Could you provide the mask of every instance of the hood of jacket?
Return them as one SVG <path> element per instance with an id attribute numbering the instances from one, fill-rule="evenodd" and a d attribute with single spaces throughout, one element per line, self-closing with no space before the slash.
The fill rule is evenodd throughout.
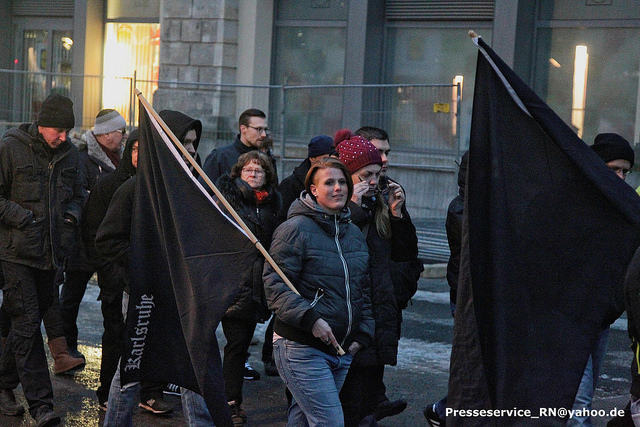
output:
<path id="1" fill-rule="evenodd" d="M 119 165 L 116 169 L 115 173 L 123 177 L 130 177 L 136 175 L 136 169 L 132 163 L 132 147 L 135 142 L 138 141 L 139 135 L 138 129 L 134 129 L 130 134 L 125 145 Z"/>
<path id="2" fill-rule="evenodd" d="M 295 216 L 302 215 L 312 218 L 329 235 L 334 236 L 335 234 L 334 215 L 326 212 L 320 206 L 305 190 L 301 193 L 300 197 L 293 202 L 288 212 L 287 220 Z M 339 215 L 338 222 L 341 224 L 346 224 L 351 222 L 351 214 L 349 209 L 345 207 L 342 210 Z"/>
<path id="3" fill-rule="evenodd" d="M 95 135 L 91 129 L 82 135 L 80 139 L 78 139 L 72 136 L 71 140 L 80 151 L 86 150 L 89 157 L 114 169 L 116 168 L 115 166 L 98 143 Z M 122 155 L 125 146 L 121 146 L 120 151 L 120 155 Z"/>
<path id="4" fill-rule="evenodd" d="M 202 125 L 201 121 L 193 118 L 181 112 L 172 110 L 161 110 L 158 114 L 179 140 L 183 143 L 186 133 L 191 129 L 196 129 L 196 139 L 193 144 L 196 151 L 197 152 L 202 132 Z"/>

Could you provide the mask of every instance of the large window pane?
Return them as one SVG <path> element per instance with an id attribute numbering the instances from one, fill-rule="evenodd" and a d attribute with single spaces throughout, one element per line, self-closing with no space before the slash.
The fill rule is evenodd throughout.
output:
<path id="1" fill-rule="evenodd" d="M 275 66 L 272 83 L 289 85 L 326 84 L 342 84 L 344 74 L 346 30 L 341 27 L 326 28 L 308 27 L 279 27 L 276 31 L 276 45 Z M 313 96 L 311 91 L 289 91 L 286 101 L 287 105 L 286 127 L 288 135 L 295 135 L 296 139 L 308 141 L 310 137 L 319 133 L 329 133 L 337 129 L 341 121 L 342 96 Z M 272 103 L 279 106 L 282 101 L 279 93 L 272 97 Z M 276 123 L 271 126 L 277 130 L 280 125 Z M 335 128 L 328 127 L 326 123 L 332 123 Z"/>
<path id="2" fill-rule="evenodd" d="M 29 120 L 35 119 L 42 103 L 48 94 L 47 79 L 46 74 L 35 74 L 38 73 L 44 73 L 48 71 L 48 61 L 47 57 L 49 40 L 49 32 L 42 30 L 26 30 L 23 34 L 23 40 L 24 50 L 23 55 L 26 71 L 34 73 L 28 75 L 25 80 L 25 85 L 22 91 L 22 98 L 21 102 L 23 107 L 22 118 Z"/>
<path id="3" fill-rule="evenodd" d="M 615 132 L 636 143 L 639 139 L 637 107 L 639 101 L 640 55 L 640 28 L 548 28 L 538 30 L 534 88 L 566 123 L 571 124 L 587 143 L 591 143 L 598 132 Z M 586 95 L 582 104 L 580 97 Z"/>
<path id="4" fill-rule="evenodd" d="M 125 118 L 129 119 L 129 111 L 132 83 L 131 78 L 136 75 L 136 86 L 150 103 L 152 102 L 153 94 L 157 88 L 159 60 L 159 37 L 160 25 L 151 23 L 106 23 L 106 41 L 104 55 L 104 73 L 102 108 L 113 108 L 120 112 Z"/>
<path id="5" fill-rule="evenodd" d="M 71 31 L 53 31 L 52 60 L 52 72 L 55 73 L 52 78 L 52 90 L 65 96 L 69 97 L 71 90 L 71 77 L 64 74 L 71 74 L 72 70 L 72 59 L 73 41 Z"/>
<path id="6" fill-rule="evenodd" d="M 462 76 L 463 98 L 460 106 L 460 149 L 465 149 L 468 145 L 477 52 L 477 48 L 470 40 L 465 30 L 461 28 L 441 28 L 407 27 L 388 27 L 386 45 L 385 82 L 389 83 L 452 84 L 456 76 Z M 398 93 L 390 109 L 394 112 L 392 121 L 387 127 L 394 136 L 394 143 L 401 143 L 408 149 L 422 148 L 427 150 L 448 151 L 458 151 L 457 140 L 453 97 L 439 95 L 433 99 L 425 99 L 423 91 L 415 91 L 416 97 L 408 93 Z M 491 40 L 491 31 L 485 27 L 480 33 L 487 40 Z M 448 114 L 445 109 L 437 108 L 433 104 L 450 105 Z M 478 24 L 474 28 L 482 28 Z"/>

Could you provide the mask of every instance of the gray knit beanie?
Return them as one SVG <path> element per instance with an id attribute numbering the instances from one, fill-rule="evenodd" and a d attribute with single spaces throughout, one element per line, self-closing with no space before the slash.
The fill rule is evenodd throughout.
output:
<path id="1" fill-rule="evenodd" d="M 126 121 L 116 110 L 112 109 L 104 109 L 100 111 L 96 117 L 93 133 L 97 135 L 100 135 L 112 132 L 118 130 L 126 128 Z"/>

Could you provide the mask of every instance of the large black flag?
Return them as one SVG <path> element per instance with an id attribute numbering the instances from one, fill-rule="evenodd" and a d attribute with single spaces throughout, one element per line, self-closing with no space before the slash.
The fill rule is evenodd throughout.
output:
<path id="1" fill-rule="evenodd" d="M 133 380 L 148 379 L 177 384 L 202 393 L 216 426 L 232 425 L 224 389 L 219 348 L 215 334 L 219 322 L 243 283 L 256 249 L 246 235 L 219 210 L 213 200 L 193 176 L 170 140 L 154 117 L 140 104 L 140 142 L 134 215 L 132 223 L 131 248 L 132 279 L 127 324 L 127 342 L 124 359 L 121 364 L 123 384 Z"/>
<path id="2" fill-rule="evenodd" d="M 467 190 L 466 221 L 461 278 L 455 323 L 451 367 L 449 405 L 454 409 L 530 409 L 532 420 L 525 413 L 505 412 L 501 418 L 455 418 L 455 424 L 522 424 L 525 420 L 541 425 L 561 424 L 565 413 L 541 412 L 541 408 L 571 408 L 589 355 L 594 348 L 599 332 L 623 312 L 623 275 L 638 243 L 638 224 L 640 220 L 640 199 L 633 189 L 608 168 L 604 163 L 480 38 L 474 97 Z"/>

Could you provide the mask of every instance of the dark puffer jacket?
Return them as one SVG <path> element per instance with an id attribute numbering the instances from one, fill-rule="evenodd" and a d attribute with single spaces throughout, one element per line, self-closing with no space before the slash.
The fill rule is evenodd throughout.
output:
<path id="1" fill-rule="evenodd" d="M 81 212 L 86 194 L 83 188 L 83 177 L 78 151 L 70 142 L 66 141 L 53 151 L 38 132 L 37 123 L 25 124 L 7 131 L 0 142 L 0 259 L 41 269 L 53 269 L 60 267 L 72 248 L 77 225 L 81 218 Z M 65 216 L 74 218 L 75 225 L 65 222 Z"/>
<path id="2" fill-rule="evenodd" d="M 280 222 L 284 222 L 287 218 L 287 214 L 290 207 L 294 200 L 296 200 L 304 189 L 304 182 L 307 174 L 311 166 L 311 161 L 307 158 L 294 168 L 293 173 L 281 181 L 277 188 L 280 193 L 282 198 L 282 208 L 279 214 L 279 218 Z"/>
<path id="3" fill-rule="evenodd" d="M 372 343 L 374 325 L 369 296 L 366 292 L 369 286 L 368 261 L 368 252 L 362 233 L 351 223 L 349 210 L 343 210 L 339 216 L 327 214 L 305 193 L 303 198 L 295 200 L 289 211 L 289 219 L 277 228 L 273 237 L 270 253 L 277 264 L 296 288 L 300 296 L 291 291 L 269 263 L 265 263 L 264 273 L 265 289 L 269 306 L 276 314 L 274 332 L 283 337 L 318 349 L 326 353 L 335 355 L 335 350 L 312 335 L 312 327 L 320 317 L 329 324 L 335 337 L 345 351 L 354 340 L 366 347 Z"/>
<path id="4" fill-rule="evenodd" d="M 216 186 L 244 221 L 247 226 L 267 250 L 270 246 L 272 235 L 278 224 L 278 214 L 281 204 L 280 194 L 273 188 L 268 190 L 269 196 L 258 204 L 253 189 L 244 181 L 239 178 L 234 179 L 227 175 L 223 175 L 216 181 Z M 226 318 L 252 319 L 263 322 L 271 316 L 271 311 L 267 308 L 262 277 L 264 258 L 256 248 L 252 270 L 251 281 L 244 284 L 235 301 L 224 314 Z"/>

